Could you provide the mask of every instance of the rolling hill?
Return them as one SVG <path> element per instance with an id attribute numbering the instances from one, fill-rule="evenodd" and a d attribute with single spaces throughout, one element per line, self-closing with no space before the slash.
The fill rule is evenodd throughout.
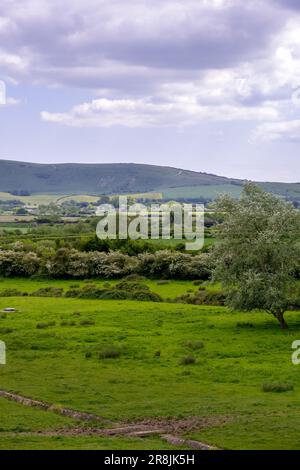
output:
<path id="1" fill-rule="evenodd" d="M 238 196 L 245 181 L 218 176 L 211 174 L 168 167 L 140 164 L 127 163 L 117 164 L 41 164 L 4 160 L 0 160 L 0 191 L 17 195 L 36 194 L 83 194 L 98 195 L 109 194 L 159 192 L 168 198 L 196 198 L 200 197 L 214 198 L 219 192 L 227 192 Z M 300 183 L 291 184 L 285 183 L 258 183 L 269 191 L 291 198 L 300 199 Z"/>

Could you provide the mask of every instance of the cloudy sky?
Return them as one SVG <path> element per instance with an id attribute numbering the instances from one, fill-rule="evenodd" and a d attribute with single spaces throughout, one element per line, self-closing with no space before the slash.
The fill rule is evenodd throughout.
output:
<path id="1" fill-rule="evenodd" d="M 0 158 L 41 162 L 135 162 L 173 166 L 237 177 L 260 180 L 300 181 L 300 0 L 63 0 L 0 0 L 0 78 L 6 85 L 6 105 L 2 104 L 0 91 Z"/>

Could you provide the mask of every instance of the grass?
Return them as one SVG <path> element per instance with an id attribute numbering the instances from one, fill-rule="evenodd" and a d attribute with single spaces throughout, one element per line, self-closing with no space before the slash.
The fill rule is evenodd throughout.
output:
<path id="1" fill-rule="evenodd" d="M 165 442 L 158 437 L 153 437 L 140 439 L 136 438 L 116 437 L 108 437 L 90 436 L 86 437 L 82 436 L 71 437 L 53 436 L 13 436 L 5 435 L 1 437 L 0 446 L 0 450 L 14 449 L 23 450 L 103 450 L 126 450 L 130 449 L 141 450 L 171 450 L 180 449 Z"/>
<path id="2" fill-rule="evenodd" d="M 272 318 L 265 314 L 233 314 L 221 307 L 201 307 L 192 305 L 143 303 L 128 301 L 88 301 L 75 299 L 37 298 L 0 298 L 0 310 L 9 305 L 19 311 L 0 319 L 0 339 L 7 343 L 7 366 L 0 366 L 0 388 L 52 403 L 100 415 L 113 421 L 123 422 L 158 417 L 206 417 L 209 425 L 192 430 L 186 435 L 223 448 L 238 449 L 299 449 L 300 415 L 299 405 L 300 387 L 299 368 L 291 363 L 291 343 L 299 337 L 300 318 L 296 311 L 286 316 L 291 329 L 283 333 Z M 1 431 L 1 448 L 105 448 L 167 448 L 160 440 L 111 440 L 81 437 L 63 438 L 11 436 L 6 434 L 14 429 L 54 429 L 70 425 L 70 421 L 43 411 L 27 409 L 0 399 L 0 422 L 5 424 Z M 264 393 L 262 383 L 275 383 L 292 384 L 295 389 L 282 393 Z M 111 350 L 121 351 L 120 356 L 101 359 L 101 352 Z M 192 355 L 196 362 L 192 365 L 180 365 L 181 359 Z M 237 323 L 252 322 L 252 328 L 237 328 Z M 36 329 L 38 323 L 51 324 L 45 329 Z M 204 344 L 204 348 L 197 348 L 198 342 Z M 172 283 L 160 287 L 168 288 Z M 18 410 L 10 412 L 16 405 Z"/>
<path id="3" fill-rule="evenodd" d="M 294 387 L 291 383 L 275 382 L 270 382 L 272 383 L 264 383 L 262 386 L 262 390 L 265 392 L 271 392 L 280 393 L 284 392 L 291 391 L 295 388 Z"/>
<path id="4" fill-rule="evenodd" d="M 229 183 L 223 184 L 214 184 L 193 186 L 170 188 L 163 190 L 163 197 L 172 199 L 181 198 L 200 198 L 215 199 L 219 195 L 223 193 L 228 193 L 235 197 L 239 197 L 241 193 L 243 186 L 234 185 Z"/>
<path id="5" fill-rule="evenodd" d="M 105 288 L 105 284 L 109 283 L 111 288 L 120 282 L 120 280 L 100 280 L 94 279 L 81 281 L 83 280 L 30 280 L 22 278 L 15 279 L 11 278 L 0 278 L 0 292 L 7 289 L 16 289 L 23 292 L 33 293 L 33 292 L 50 287 L 55 288 L 62 288 L 64 292 L 65 292 L 74 286 L 80 288 L 87 284 L 93 284 L 100 288 Z M 196 293 L 200 286 L 195 286 L 192 281 L 167 281 L 162 283 L 158 280 L 142 280 L 141 282 L 149 286 L 150 290 L 160 295 L 164 299 L 173 299 L 181 295 L 186 294 L 189 289 Z M 214 289 L 213 287 L 207 286 L 209 290 Z"/>

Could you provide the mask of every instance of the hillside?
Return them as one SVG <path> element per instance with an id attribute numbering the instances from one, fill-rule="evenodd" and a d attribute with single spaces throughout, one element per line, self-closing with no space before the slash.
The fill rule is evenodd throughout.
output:
<path id="1" fill-rule="evenodd" d="M 4 160 L 0 160 L 0 191 L 17 195 L 28 194 L 95 194 L 142 193 L 154 191 L 161 192 L 164 197 L 173 198 L 179 197 L 190 198 L 204 197 L 211 198 L 221 192 L 227 192 L 237 196 L 242 189 L 243 181 L 204 173 L 185 170 L 175 168 L 150 165 L 126 163 L 120 164 L 39 164 Z M 300 199 L 300 184 L 268 183 L 261 183 L 268 191 L 293 198 Z"/>

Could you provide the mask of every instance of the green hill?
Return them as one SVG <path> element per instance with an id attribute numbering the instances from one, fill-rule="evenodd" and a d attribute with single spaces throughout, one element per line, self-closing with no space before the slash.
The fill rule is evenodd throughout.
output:
<path id="1" fill-rule="evenodd" d="M 212 174 L 191 171 L 168 167 L 150 165 L 126 163 L 118 164 L 39 164 L 4 160 L 0 160 L 0 191 L 16 195 L 53 194 L 109 194 L 157 192 L 162 192 L 164 197 L 177 198 L 214 198 L 219 192 L 228 192 L 234 195 L 239 195 L 244 181 L 219 176 Z M 300 184 L 270 183 L 259 183 L 271 192 L 292 198 L 300 199 Z"/>

